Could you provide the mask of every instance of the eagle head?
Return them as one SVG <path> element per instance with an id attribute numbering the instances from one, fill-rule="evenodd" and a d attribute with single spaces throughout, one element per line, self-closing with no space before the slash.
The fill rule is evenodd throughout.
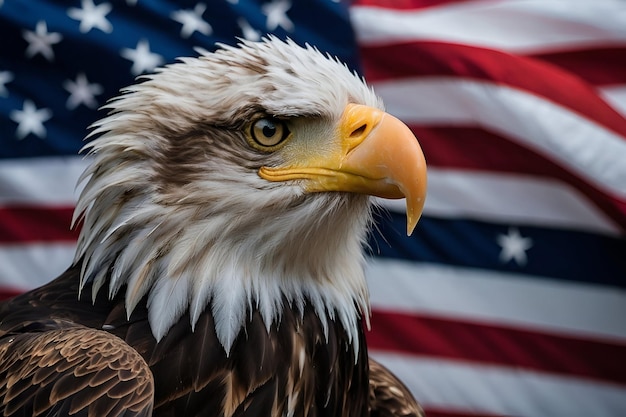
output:
<path id="1" fill-rule="evenodd" d="M 413 230 L 423 208 L 426 186 L 425 161 L 417 141 L 406 126 L 383 110 L 382 102 L 364 81 L 339 61 L 312 48 L 271 37 L 259 42 L 244 41 L 236 47 L 222 45 L 215 53 L 201 52 L 199 57 L 184 58 L 149 75 L 106 105 L 111 113 L 95 124 L 91 136 L 98 137 L 86 145 L 92 162 L 81 178 L 85 184 L 77 205 L 74 222 L 83 221 L 74 263 L 81 263 L 81 289 L 90 281 L 93 298 L 104 289 L 112 299 L 123 289 L 128 317 L 145 296 L 153 335 L 158 341 L 188 311 L 192 329 L 204 309 L 211 308 L 218 337 L 227 353 L 251 309 L 258 309 L 267 327 L 278 321 L 285 303 L 302 312 L 306 303 L 324 320 L 339 320 L 351 336 L 357 335 L 359 318 L 369 315 L 367 286 L 364 278 L 362 249 L 371 219 L 371 195 L 388 198 L 407 198 L 408 233 Z"/>

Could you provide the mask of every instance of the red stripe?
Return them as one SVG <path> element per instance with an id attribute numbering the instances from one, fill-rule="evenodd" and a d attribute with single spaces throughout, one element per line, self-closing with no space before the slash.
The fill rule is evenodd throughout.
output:
<path id="1" fill-rule="evenodd" d="M 480 128 L 455 126 L 440 127 L 411 125 L 411 128 L 419 140 L 430 167 L 454 168 L 481 171 L 515 173 L 526 175 L 532 175 L 557 179 L 571 186 L 586 196 L 590 204 L 594 204 L 616 223 L 626 230 L 626 201 L 622 201 L 599 190 L 591 184 L 538 153 L 496 134 Z"/>
<path id="2" fill-rule="evenodd" d="M 539 60 L 488 49 L 471 46 L 438 42 L 411 42 L 407 43 L 379 46 L 369 46 L 361 48 L 366 79 L 371 82 L 426 76 L 456 77 L 500 83 L 541 96 L 572 110 L 626 138 L 626 119 L 598 96 L 596 89 L 585 82 L 575 74 Z"/>
<path id="3" fill-rule="evenodd" d="M 556 53 L 536 54 L 532 55 L 532 57 L 559 67 L 564 70 L 574 73 L 579 77 L 591 84 L 598 86 L 621 84 L 626 84 L 626 47 L 616 47 L 612 48 L 600 48 L 560 52 Z"/>
<path id="4" fill-rule="evenodd" d="M 352 3 L 352 6 L 358 6 L 382 8 L 396 10 L 415 10 L 424 8 L 435 7 L 446 5 L 453 3 L 466 3 L 474 0 L 357 0 Z"/>
<path id="5" fill-rule="evenodd" d="M 502 415 L 498 414 L 473 413 L 468 411 L 460 412 L 460 411 L 441 409 L 442 408 L 423 407 L 425 413 L 427 417 L 503 417 Z M 417 400 L 419 401 L 419 397 Z"/>
<path id="6" fill-rule="evenodd" d="M 15 289 L 4 287 L 0 287 L 0 301 L 8 299 L 20 294 L 23 292 L 16 289 Z"/>
<path id="7" fill-rule="evenodd" d="M 78 230 L 70 230 L 70 226 L 73 213 L 74 207 L 46 207 L 24 206 L 12 206 L 10 207 L 0 207 L 0 243 L 21 243 L 34 242 L 65 241 L 76 241 L 78 237 Z"/>
<path id="8" fill-rule="evenodd" d="M 412 315 L 378 310 L 373 312 L 371 321 L 372 331 L 368 333 L 368 347 L 375 349 L 471 361 L 481 363 L 524 368 L 565 375 L 571 375 L 622 384 L 626 384 L 626 345 L 615 342 L 585 339 L 484 324 L 467 320 L 452 320 L 422 315 Z"/>

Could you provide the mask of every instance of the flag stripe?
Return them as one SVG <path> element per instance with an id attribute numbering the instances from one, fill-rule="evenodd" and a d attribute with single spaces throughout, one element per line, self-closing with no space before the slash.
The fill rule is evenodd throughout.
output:
<path id="1" fill-rule="evenodd" d="M 438 360 L 431 358 L 372 350 L 371 355 L 386 366 L 411 387 L 426 409 L 443 409 L 452 411 L 503 415 L 510 416 L 534 416 L 551 417 L 574 416 L 613 417 L 626 415 L 626 388 L 620 385 L 561 376 L 519 369 L 470 363 L 454 360 Z"/>
<path id="2" fill-rule="evenodd" d="M 0 207 L 0 230 L 2 230 L 0 237 L 0 244 L 12 243 L 16 243 L 26 244 L 34 242 L 58 241 L 59 242 L 73 242 L 77 240 L 78 236 L 78 230 L 70 230 L 70 226 L 73 213 L 74 207 L 13 206 L 12 206 L 10 207 Z"/>
<path id="3" fill-rule="evenodd" d="M 453 320 L 470 320 L 492 325 L 576 338 L 602 341 L 618 344 L 626 344 L 626 293 L 594 283 L 570 282 L 547 279 L 519 273 L 510 273 L 402 260 L 376 257 L 369 261 L 366 269 L 372 308 L 406 314 L 424 315 Z"/>
<path id="4" fill-rule="evenodd" d="M 428 417 L 503 417 L 495 414 L 463 412 L 456 410 L 448 410 L 440 408 L 429 407 L 424 410 L 427 416 Z"/>
<path id="5" fill-rule="evenodd" d="M 610 47 L 590 49 L 569 50 L 543 54 L 530 55 L 530 57 L 543 61 L 558 67 L 579 77 L 588 83 L 597 86 L 620 84 L 626 84 L 626 71 L 624 71 L 624 60 L 626 56 L 626 46 L 623 45 L 619 47 Z"/>
<path id="6" fill-rule="evenodd" d="M 622 344 L 602 342 L 547 333 L 486 324 L 459 319 L 450 320 L 435 316 L 407 314 L 386 310 L 374 309 L 370 320 L 372 330 L 368 335 L 368 346 L 374 349 L 410 354 L 463 360 L 486 364 L 525 368 L 538 371 L 588 378 L 621 384 L 626 384 L 626 361 L 616 362 L 614 358 L 619 357 L 626 348 L 626 342 Z M 497 351 L 492 348 L 498 346 Z"/>
<path id="7" fill-rule="evenodd" d="M 455 3 L 459 3 L 475 1 L 476 0 L 358 0 L 353 3 L 359 6 L 365 6 L 375 8 L 380 8 L 400 10 L 414 10 L 422 8 L 427 8 L 437 6 L 449 6 Z"/>
<path id="8" fill-rule="evenodd" d="M 574 231 L 587 231 L 612 235 L 617 237 L 621 235 L 621 229 L 614 223 L 583 194 L 577 189 L 548 175 L 533 172 L 530 166 L 526 174 L 508 173 L 500 171 L 495 175 L 488 171 L 478 171 L 479 167 L 471 167 L 477 170 L 439 169 L 436 165 L 429 168 L 429 180 L 430 192 L 426 200 L 425 213 L 436 217 L 455 218 L 469 218 L 498 222 L 502 224 L 521 224 L 566 229 Z"/>
<path id="9" fill-rule="evenodd" d="M 23 289 L 19 288 L 12 289 L 7 287 L 3 284 L 0 288 L 0 300 L 4 300 L 18 295 L 23 292 Z"/>
<path id="10" fill-rule="evenodd" d="M 462 80 L 447 78 L 421 78 L 417 80 L 405 80 L 375 84 L 375 89 L 387 103 L 388 111 L 411 125 L 448 125 L 479 126 L 504 136 L 554 161 L 608 193 L 620 198 L 626 198 L 626 145 L 626 137 L 618 135 L 586 118 L 552 102 L 527 92 L 488 82 Z M 534 121 L 530 124 L 510 109 L 523 109 L 525 116 Z M 567 140 L 563 140 L 563 133 L 567 131 Z M 469 102 L 474 106 L 463 105 Z"/>
<path id="11" fill-rule="evenodd" d="M 428 127 L 412 124 L 411 128 L 418 138 L 427 158 L 429 167 L 461 169 L 502 174 L 507 173 L 517 173 L 526 176 L 537 176 L 537 180 L 553 181 L 558 179 L 586 197 L 587 201 L 601 210 L 622 233 L 626 230 L 626 220 L 624 216 L 626 209 L 626 200 L 621 200 L 608 193 L 600 191 L 585 179 L 575 174 L 537 152 L 499 135 L 480 128 L 462 126 Z M 541 199 L 545 202 L 552 198 L 548 195 Z M 523 191 L 512 189 L 512 193 Z M 492 190 L 486 190 L 493 195 Z M 559 205 L 558 210 L 564 209 Z M 520 194 L 519 199 L 525 197 Z"/>
<path id="12" fill-rule="evenodd" d="M 617 85 L 615 86 L 605 87 L 601 88 L 599 92 L 602 97 L 610 104 L 621 114 L 626 118 L 626 85 Z"/>
<path id="13" fill-rule="evenodd" d="M 543 97 L 574 112 L 581 114 L 602 126 L 626 137 L 626 120 L 599 97 L 597 91 L 584 82 L 576 72 L 570 73 L 548 63 L 544 63 L 538 60 L 494 50 L 440 42 L 425 42 L 418 42 L 362 48 L 363 54 L 369 58 L 364 61 L 364 68 L 370 82 L 377 82 L 419 77 L 451 77 L 487 81 L 494 84 L 501 84 Z M 614 82 L 622 81 L 626 76 L 620 67 L 621 78 Z M 395 65 L 387 65 L 390 59 Z M 625 48 L 621 53 L 626 54 Z"/>
<path id="14" fill-rule="evenodd" d="M 386 44 L 420 40 L 438 40 L 453 43 L 460 43 L 524 54 L 538 54 L 567 49 L 571 50 L 598 45 L 606 46 L 623 45 L 626 34 L 626 27 L 623 23 L 623 2 L 619 0 L 597 0 L 592 2 L 578 1 L 573 8 L 568 1 L 477 1 L 461 2 L 442 8 L 408 10 L 404 7 L 398 10 L 390 3 L 387 8 L 363 7 L 357 2 L 351 9 L 351 18 L 360 45 Z"/>
<path id="15" fill-rule="evenodd" d="M 541 176 L 503 173 L 496 175 L 485 171 L 458 169 L 443 169 L 430 165 L 428 173 L 429 192 L 424 207 L 424 215 L 430 217 L 487 221 L 506 225 L 511 224 L 518 224 L 596 233 L 617 237 L 621 236 L 622 229 L 618 226 L 581 193 L 567 184 L 557 180 Z M 406 203 L 404 199 L 398 200 L 376 199 L 379 205 L 402 214 L 406 214 Z"/>
<path id="16" fill-rule="evenodd" d="M 46 206 L 67 206 L 75 204 L 79 189 L 75 191 L 76 182 L 88 164 L 88 159 L 77 156 L 57 156 L 53 157 L 6 159 L 0 159 L 0 206 L 20 205 L 25 206 L 39 204 Z"/>
<path id="17" fill-rule="evenodd" d="M 17 289 L 24 291 L 46 284 L 67 269 L 71 264 L 76 246 L 74 242 L 56 242 L 54 243 L 31 243 L 27 245 L 0 245 L 0 280 L 4 289 L 8 288 L 11 292 Z"/>
<path id="18" fill-rule="evenodd" d="M 371 238 L 370 245 L 376 255 L 389 258 L 447 264 L 470 268 L 491 269 L 495 271 L 514 273 L 524 271 L 525 274 L 574 282 L 585 282 L 626 288 L 623 278 L 626 274 L 626 240 L 582 232 L 517 225 L 521 235 L 530 240 L 527 261 L 521 261 L 510 258 L 502 258 L 503 250 L 497 239 L 509 234 L 512 226 L 471 220 L 454 220 L 423 216 L 415 231 L 420 237 L 405 238 L 406 222 L 405 216 L 394 211 L 384 215 L 386 221 L 380 223 Z M 465 244 L 470 238 L 476 243 L 472 245 Z M 597 262 L 598 257 L 604 261 Z"/>

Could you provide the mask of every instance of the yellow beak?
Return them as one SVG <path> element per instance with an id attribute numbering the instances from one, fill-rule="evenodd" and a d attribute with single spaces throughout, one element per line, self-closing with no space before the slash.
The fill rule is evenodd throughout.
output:
<path id="1" fill-rule="evenodd" d="M 263 167 L 258 171 L 261 178 L 271 181 L 302 180 L 307 192 L 318 192 L 337 191 L 361 193 L 391 199 L 406 197 L 407 215 L 407 234 L 411 234 L 420 218 L 425 200 L 427 177 L 424 155 L 416 138 L 405 124 L 389 114 L 371 107 L 354 104 L 347 104 L 336 131 L 337 140 L 331 141 L 333 149 L 324 158 L 314 155 L 295 165 L 272 167 Z"/>

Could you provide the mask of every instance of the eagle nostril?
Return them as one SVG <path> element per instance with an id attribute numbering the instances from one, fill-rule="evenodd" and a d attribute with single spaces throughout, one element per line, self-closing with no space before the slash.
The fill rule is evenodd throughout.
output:
<path id="1" fill-rule="evenodd" d="M 367 124 L 365 123 L 354 129 L 350 135 L 351 138 L 356 138 L 362 136 L 364 132 L 365 132 L 367 128 Z"/>

